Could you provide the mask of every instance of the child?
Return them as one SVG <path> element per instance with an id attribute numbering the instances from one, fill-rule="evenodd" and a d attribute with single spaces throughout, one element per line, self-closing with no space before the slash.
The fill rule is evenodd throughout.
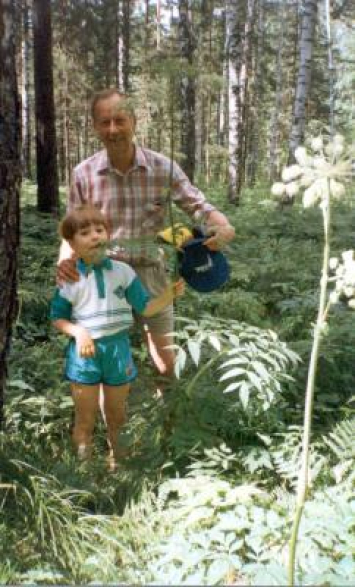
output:
<path id="1" fill-rule="evenodd" d="M 125 421 L 125 404 L 131 381 L 135 379 L 137 372 L 132 359 L 128 332 L 133 320 L 131 306 L 138 313 L 151 317 L 172 302 L 175 297 L 183 294 L 184 288 L 183 279 L 169 285 L 159 296 L 152 298 L 129 265 L 109 259 L 104 252 L 109 237 L 107 221 L 100 211 L 90 204 L 78 208 L 66 215 L 60 225 L 60 235 L 69 243 L 77 258 L 77 268 L 80 274 L 79 281 L 67 283 L 56 289 L 51 305 L 51 318 L 55 327 L 63 333 L 71 337 L 66 354 L 65 377 L 70 381 L 75 410 L 73 440 L 80 458 L 87 458 L 91 455 L 92 436 L 99 405 L 100 384 L 103 390 L 103 408 L 107 429 L 111 469 L 115 468 L 119 450 L 117 441 L 118 431 Z"/>

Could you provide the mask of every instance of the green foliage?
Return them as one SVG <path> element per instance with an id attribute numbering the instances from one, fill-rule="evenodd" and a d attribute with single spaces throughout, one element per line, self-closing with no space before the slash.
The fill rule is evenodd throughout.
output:
<path id="1" fill-rule="evenodd" d="M 207 317 L 198 322 L 186 319 L 179 322 L 183 327 L 177 334 L 176 338 L 181 342 L 177 345 L 176 372 L 178 377 L 185 366 L 188 354 L 197 367 L 204 361 L 203 366 L 191 380 L 184 392 L 189 396 L 193 393 L 194 387 L 200 376 L 208 370 L 210 375 L 219 371 L 223 373 L 217 378 L 221 382 L 228 382 L 223 385 L 223 393 L 230 393 L 237 392 L 241 403 L 244 409 L 254 413 L 267 410 L 281 392 L 281 383 L 291 379 L 287 373 L 299 360 L 298 356 L 279 340 L 276 334 L 271 331 L 262 330 L 234 320 L 211 319 Z"/>
<path id="2" fill-rule="evenodd" d="M 283 495 L 270 499 L 267 494 L 252 485 L 235 485 L 220 479 L 217 470 L 208 474 L 202 463 L 188 478 L 170 480 L 161 486 L 158 504 L 172 519 L 170 534 L 162 539 L 154 549 L 155 559 L 150 566 L 157 583 L 163 581 L 167 584 L 224 584 L 237 581 L 245 585 L 263 584 L 284 585 L 286 574 L 285 566 L 286 554 L 285 545 L 288 535 L 293 504 L 293 498 L 286 500 Z M 302 541 L 298 579 L 303 584 L 345 584 L 350 585 L 354 566 L 351 556 L 353 540 L 350 534 L 353 526 L 353 502 L 350 489 L 340 492 L 334 488 L 316 493 L 306 506 L 304 521 L 301 529 Z"/>
<path id="3" fill-rule="evenodd" d="M 211 199 L 226 210 L 237 229 L 236 243 L 226 252 L 231 265 L 231 281 L 220 291 L 204 297 L 191 290 L 177 303 L 177 339 L 181 349 L 180 378 L 169 385 L 162 400 L 154 397 L 155 383 L 138 330 L 131 334 L 140 375 L 129 398 L 129 420 L 120 437 L 133 452 L 115 474 L 107 475 L 105 459 L 105 428 L 98 422 L 93 462 L 88 466 L 78 463 L 71 452 L 70 435 L 73 407 L 66 382 L 62 381 L 62 358 L 66 340 L 51 331 L 47 318 L 58 242 L 55 220 L 37 214 L 32 206 L 34 195 L 26 184 L 20 281 L 21 311 L 14 330 L 6 392 L 6 426 L 0 436 L 0 549 L 2 553 L 0 583 L 26 584 L 161 584 L 285 584 L 286 545 L 294 502 L 293 490 L 300 447 L 300 431 L 307 360 L 319 280 L 318 268 L 321 243 L 318 214 L 312 210 L 306 226 L 302 209 L 281 211 L 262 203 L 267 193 L 263 187 L 245 194 L 244 203 L 238 210 L 225 205 L 223 189 L 212 187 Z M 304 541 L 297 572 L 300 584 L 351 584 L 354 569 L 352 560 L 353 400 L 354 315 L 339 303 L 323 340 L 311 456 L 312 484 L 310 499 L 305 512 Z M 339 204 L 335 213 L 337 228 L 332 247 L 335 253 L 352 246 L 354 210 Z M 244 406 L 239 392 L 243 381 L 251 385 L 248 401 Z M 238 384 L 229 392 L 223 393 L 230 384 Z M 296 354 L 303 360 L 294 365 Z"/>

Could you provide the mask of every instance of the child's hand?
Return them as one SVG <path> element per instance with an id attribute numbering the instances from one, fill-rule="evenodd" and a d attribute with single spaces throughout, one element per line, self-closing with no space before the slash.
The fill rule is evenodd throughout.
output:
<path id="1" fill-rule="evenodd" d="M 185 282 L 181 277 L 180 279 L 171 285 L 173 293 L 174 298 L 182 296 L 185 292 Z"/>
<path id="2" fill-rule="evenodd" d="M 80 357 L 87 358 L 95 356 L 95 347 L 94 342 L 90 335 L 85 329 L 81 329 L 75 336 L 78 353 Z"/>

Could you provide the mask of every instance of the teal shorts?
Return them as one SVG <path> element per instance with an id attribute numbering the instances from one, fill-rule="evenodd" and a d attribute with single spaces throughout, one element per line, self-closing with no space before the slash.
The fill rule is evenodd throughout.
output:
<path id="1" fill-rule="evenodd" d="M 72 382 L 93 385 L 101 383 L 113 386 L 121 386 L 134 380 L 137 375 L 137 370 L 134 364 L 131 351 L 129 337 L 127 332 L 121 332 L 94 340 L 95 346 L 95 356 L 88 358 L 79 357 L 74 339 L 71 340 L 67 348 L 65 363 L 65 378 Z"/>

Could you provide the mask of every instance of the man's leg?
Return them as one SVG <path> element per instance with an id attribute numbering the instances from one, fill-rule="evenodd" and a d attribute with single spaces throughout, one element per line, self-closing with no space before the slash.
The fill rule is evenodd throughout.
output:
<path id="1" fill-rule="evenodd" d="M 144 331 L 145 333 L 145 337 L 150 355 L 154 365 L 159 374 L 170 378 L 174 376 L 175 353 L 174 349 L 168 347 L 173 344 L 173 339 L 172 335 L 155 333 L 148 329 Z"/>
<path id="2" fill-rule="evenodd" d="M 143 329 L 144 335 L 152 361 L 158 373 L 168 378 L 173 377 L 174 373 L 175 353 L 173 349 L 168 347 L 173 344 L 173 338 L 172 334 L 174 327 L 174 315 L 173 304 L 163 310 L 158 314 L 149 318 L 144 318 L 138 315 L 136 319 Z M 159 295 L 165 288 L 169 281 L 163 258 L 159 265 L 152 267 L 134 267 L 144 284 L 153 296 Z"/>
<path id="3" fill-rule="evenodd" d="M 72 436 L 79 458 L 88 458 L 91 456 L 92 444 L 92 439 L 99 403 L 99 385 L 88 385 L 77 383 L 71 383 L 71 389 L 75 411 L 75 418 Z"/>
<path id="4" fill-rule="evenodd" d="M 116 464 L 116 459 L 120 458 L 120 452 L 118 444 L 118 434 L 120 429 L 126 421 L 126 401 L 130 387 L 129 383 L 121 386 L 113 386 L 103 385 L 103 409 L 107 428 L 108 442 L 110 450 L 110 465 L 114 468 Z"/>

